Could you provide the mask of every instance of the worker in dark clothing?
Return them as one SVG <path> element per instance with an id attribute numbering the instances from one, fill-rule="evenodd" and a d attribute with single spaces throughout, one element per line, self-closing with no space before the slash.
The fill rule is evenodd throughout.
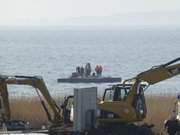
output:
<path id="1" fill-rule="evenodd" d="M 80 67 L 78 65 L 76 68 L 76 73 L 80 75 Z"/>
<path id="2" fill-rule="evenodd" d="M 167 133 L 170 135 L 176 135 L 176 133 L 180 132 L 180 122 L 178 118 L 179 116 L 179 110 L 180 108 L 176 106 L 180 104 L 180 95 L 178 95 L 177 98 L 177 102 L 174 103 L 175 107 L 169 119 L 169 121 L 168 119 L 165 123 L 165 128 L 167 129 Z"/>
<path id="3" fill-rule="evenodd" d="M 80 74 L 82 78 L 84 75 L 84 67 L 81 67 L 80 70 Z"/>
<path id="4" fill-rule="evenodd" d="M 91 67 L 90 63 L 87 63 L 85 67 L 85 76 L 87 77 L 91 75 Z"/>
<path id="5" fill-rule="evenodd" d="M 68 101 L 67 102 L 66 108 L 68 115 L 67 114 L 68 118 L 68 123 L 72 122 L 70 120 L 70 119 L 72 108 L 74 103 L 74 99 L 72 98 L 67 98 Z"/>
<path id="6" fill-rule="evenodd" d="M 66 109 L 67 101 L 66 97 L 64 97 L 64 102 L 61 106 L 61 107 L 63 111 L 64 124 L 67 124 L 69 120 L 67 119 L 69 119 L 68 116 L 68 110 Z"/>
<path id="7" fill-rule="evenodd" d="M 96 75 L 94 71 L 92 74 L 92 77 L 96 77 Z"/>
<path id="8" fill-rule="evenodd" d="M 180 131 L 179 123 L 177 119 L 176 120 L 170 119 L 172 120 L 168 120 L 165 124 L 165 128 L 167 129 L 167 133 L 170 135 L 176 135 L 177 132 Z"/>

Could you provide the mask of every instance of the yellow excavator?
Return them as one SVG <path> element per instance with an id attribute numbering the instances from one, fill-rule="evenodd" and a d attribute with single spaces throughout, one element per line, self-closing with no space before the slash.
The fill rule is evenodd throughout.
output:
<path id="1" fill-rule="evenodd" d="M 48 119 L 52 124 L 52 126 L 60 126 L 62 123 L 63 118 L 62 117 L 60 112 L 61 110 L 51 96 L 41 76 L 16 76 L 0 75 L 0 121 L 3 122 L 10 121 L 11 119 L 10 108 L 9 104 L 8 91 L 8 85 L 28 85 L 34 87 L 40 99 L 40 100 L 45 112 L 46 112 Z M 49 109 L 51 109 L 51 113 L 50 111 Z"/>
<path id="2" fill-rule="evenodd" d="M 116 125 L 136 122 L 141 121 L 146 117 L 147 113 L 146 104 L 144 95 L 144 91 L 148 88 L 149 85 L 152 85 L 180 74 L 180 62 L 179 64 L 180 58 L 171 61 L 165 64 L 153 67 L 150 69 L 137 75 L 136 77 L 123 81 L 123 83 L 115 85 L 107 89 L 105 89 L 104 93 L 103 100 L 98 103 L 98 113 L 97 122 L 99 128 L 103 127 L 103 131 L 104 131 L 110 128 L 104 128 L 104 125 L 113 126 L 117 131 Z M 18 85 L 29 85 L 35 88 L 36 91 L 41 100 L 42 105 L 44 109 L 47 114 L 49 121 L 56 127 L 61 126 L 63 118 L 60 114 L 60 108 L 56 104 L 52 97 L 51 97 L 45 84 L 42 77 L 32 76 L 12 76 L 0 75 L 0 98 L 1 96 L 0 105 L 0 120 L 8 121 L 10 118 L 10 110 L 9 105 L 7 85 L 17 84 Z M 46 104 L 48 104 L 51 109 L 53 113 L 50 113 Z M 128 131 L 132 128 L 128 127 Z"/>
<path id="3" fill-rule="evenodd" d="M 175 76 L 179 74 L 180 74 L 180 63 L 177 63 L 180 61 L 180 57 L 178 58 L 173 60 L 165 64 L 153 67 L 150 69 L 137 75 L 136 77 L 126 80 L 122 83 L 111 87 L 106 89 L 105 90 L 104 94 L 103 99 L 98 105 L 98 117 L 97 119 L 98 123 L 103 124 L 111 124 L 111 126 L 114 122 L 115 124 L 120 123 L 129 123 L 141 121 L 146 117 L 147 112 L 145 99 L 144 95 L 144 91 L 148 88 L 149 85 L 153 85 L 157 83 Z"/>

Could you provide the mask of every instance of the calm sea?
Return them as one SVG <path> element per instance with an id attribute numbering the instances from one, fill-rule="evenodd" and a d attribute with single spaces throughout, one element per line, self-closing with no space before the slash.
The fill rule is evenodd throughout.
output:
<path id="1" fill-rule="evenodd" d="M 98 86 L 100 94 L 109 84 L 65 84 L 57 83 L 57 78 L 68 77 L 74 71 L 76 66 L 80 66 L 84 65 L 89 61 L 94 68 L 96 64 L 102 64 L 104 68 L 103 76 L 121 77 L 125 79 L 133 77 L 137 74 L 152 67 L 153 66 L 162 64 L 180 56 L 180 29 L 153 28 L 155 29 L 129 29 L 107 30 L 40 30 L 0 30 L 0 74 L 20 75 L 42 75 L 52 95 L 60 96 L 71 94 L 74 88 L 96 86 Z M 147 90 L 147 93 L 175 93 L 180 92 L 180 76 L 179 76 L 152 86 Z M 9 86 L 11 95 L 32 95 L 37 94 L 29 87 Z"/>

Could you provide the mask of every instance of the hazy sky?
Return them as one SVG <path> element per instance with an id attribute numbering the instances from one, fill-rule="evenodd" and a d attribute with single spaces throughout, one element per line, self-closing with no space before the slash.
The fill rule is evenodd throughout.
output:
<path id="1" fill-rule="evenodd" d="M 68 20 L 72 18 L 86 17 L 99 16 L 107 16 L 116 15 L 124 13 L 128 13 L 129 14 L 139 12 L 151 12 L 164 11 L 168 12 L 175 11 L 180 11 L 180 0 L 0 0 L 0 25 L 61 25 Z"/>

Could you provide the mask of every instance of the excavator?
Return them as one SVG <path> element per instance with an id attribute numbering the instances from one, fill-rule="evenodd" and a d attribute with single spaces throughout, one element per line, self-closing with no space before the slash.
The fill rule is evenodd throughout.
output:
<path id="1" fill-rule="evenodd" d="M 167 63 L 152 67 L 151 69 L 145 71 L 140 73 L 134 77 L 123 81 L 122 83 L 114 85 L 109 88 L 105 89 L 104 94 L 102 100 L 98 103 L 97 120 L 98 125 L 99 129 L 104 132 L 103 134 L 107 133 L 108 134 L 113 134 L 115 131 L 117 134 L 130 135 L 142 135 L 151 135 L 153 134 L 151 129 L 150 128 L 154 126 L 145 124 L 141 126 L 136 126 L 137 122 L 142 122 L 146 117 L 147 113 L 147 109 L 146 104 L 144 93 L 150 85 L 153 85 L 160 82 L 165 80 L 176 76 L 180 74 L 180 57 L 179 57 Z"/>
<path id="2" fill-rule="evenodd" d="M 40 76 L 16 76 L 0 75 L 0 121 L 3 122 L 7 122 L 11 120 L 11 116 L 9 103 L 8 92 L 8 85 L 28 85 L 33 87 L 37 93 L 38 97 L 39 96 L 42 106 L 44 110 L 47 115 L 49 122 L 51 122 L 51 126 L 55 126 L 53 127 L 59 126 L 62 124 L 63 118 L 60 112 L 61 110 L 51 96 L 48 90 L 42 77 Z M 49 109 L 51 109 L 51 113 L 50 111 Z"/>
<path id="3" fill-rule="evenodd" d="M 119 84 L 113 86 L 109 88 L 105 89 L 103 99 L 98 104 L 98 116 L 97 120 L 100 125 L 115 125 L 125 123 L 132 123 L 136 122 L 141 121 L 145 118 L 147 114 L 147 110 L 146 105 L 144 93 L 147 88 L 151 85 L 153 85 L 164 80 L 174 77 L 180 74 L 180 57 L 179 57 L 167 63 L 157 66 L 155 66 L 148 70 L 138 74 L 138 75 L 130 79 L 128 79 Z"/>
<path id="4" fill-rule="evenodd" d="M 157 66 L 153 67 L 150 69 L 141 73 L 134 77 L 126 80 L 119 84 L 113 86 L 109 88 L 105 89 L 103 97 L 101 101 L 97 103 L 97 116 L 96 120 L 97 126 L 103 133 L 105 135 L 106 131 L 113 127 L 110 133 L 114 132 L 119 129 L 120 131 L 119 133 L 126 135 L 123 131 L 124 126 L 121 128 L 116 125 L 125 125 L 141 121 L 146 117 L 147 111 L 144 93 L 149 86 L 178 75 L 180 74 L 180 63 L 177 63 L 180 61 L 180 57 L 167 63 Z M 60 112 L 60 108 L 56 104 L 52 97 L 51 97 L 45 84 L 41 77 L 32 76 L 10 76 L 0 75 L 0 96 L 2 97 L 0 109 L 0 115 L 1 113 L 0 119 L 5 120 L 10 120 L 10 115 L 9 102 L 8 97 L 7 84 L 12 85 L 12 84 L 25 85 L 29 85 L 35 88 L 41 100 L 42 105 L 47 115 L 50 122 L 52 122 L 55 127 L 61 126 L 62 120 L 63 119 L 59 112 Z M 131 134 L 135 135 L 134 126 L 129 125 L 131 126 L 126 129 L 133 132 Z M 48 109 L 46 106 L 44 100 L 49 105 L 53 112 L 53 114 L 49 113 Z M 95 131 L 95 134 L 102 134 L 97 131 Z M 90 133 L 87 135 L 95 135 Z M 145 132 L 141 134 L 146 135 Z M 129 132 L 127 133 L 129 135 Z"/>

